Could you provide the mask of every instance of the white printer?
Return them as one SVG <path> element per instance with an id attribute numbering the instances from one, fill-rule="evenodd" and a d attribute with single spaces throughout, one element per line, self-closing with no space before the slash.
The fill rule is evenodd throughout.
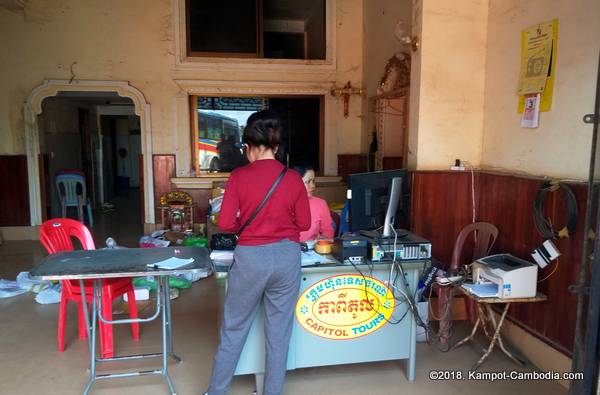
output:
<path id="1" fill-rule="evenodd" d="M 535 297 L 537 290 L 537 277 L 538 269 L 537 265 L 514 256 L 510 254 L 497 254 L 478 259 L 472 264 L 473 276 L 473 282 L 476 284 L 495 284 L 498 288 L 497 298 L 518 298 Z"/>

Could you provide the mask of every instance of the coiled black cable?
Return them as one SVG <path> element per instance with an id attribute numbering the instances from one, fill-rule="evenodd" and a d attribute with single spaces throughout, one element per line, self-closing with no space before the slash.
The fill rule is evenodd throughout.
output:
<path id="1" fill-rule="evenodd" d="M 537 193 L 534 203 L 533 212 L 534 222 L 537 229 L 544 239 L 556 239 L 562 236 L 566 237 L 574 233 L 577 224 L 578 208 L 576 198 L 572 190 L 567 184 L 559 182 L 557 183 L 546 181 L 540 188 Z M 567 201 L 568 217 L 566 226 L 559 231 L 554 228 L 552 223 L 549 219 L 545 217 L 544 212 L 545 203 L 548 192 L 552 192 L 558 189 L 563 190 L 567 197 Z M 565 227 L 568 233 L 564 233 Z"/>

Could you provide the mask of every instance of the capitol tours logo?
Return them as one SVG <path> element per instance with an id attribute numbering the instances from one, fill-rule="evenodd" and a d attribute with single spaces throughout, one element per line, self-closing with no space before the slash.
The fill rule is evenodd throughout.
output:
<path id="1" fill-rule="evenodd" d="M 346 340 L 365 336 L 383 327 L 389 320 L 395 308 L 395 300 L 393 295 L 385 284 L 377 279 L 354 274 L 345 274 L 326 278 L 307 288 L 299 297 L 296 308 L 296 318 L 303 328 L 313 334 L 325 338 L 337 340 Z"/>

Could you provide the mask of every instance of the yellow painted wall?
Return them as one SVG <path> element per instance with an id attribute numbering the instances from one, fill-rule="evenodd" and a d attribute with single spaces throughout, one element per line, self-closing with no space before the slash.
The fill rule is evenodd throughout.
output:
<path id="1" fill-rule="evenodd" d="M 341 86 L 350 81 L 355 88 L 363 86 L 363 43 L 363 2 L 359 0 L 337 0 L 336 30 L 337 42 L 337 71 L 335 75 L 336 86 Z M 338 101 L 336 117 L 337 130 L 333 133 L 336 137 L 337 153 L 360 153 L 363 133 L 363 103 L 365 99 L 358 96 L 352 96 L 349 102 L 349 117 L 344 119 L 342 99 Z M 338 173 L 328 172 L 332 175 Z"/>
<path id="2" fill-rule="evenodd" d="M 457 157 L 478 166 L 481 157 L 485 74 L 488 0 L 415 0 L 413 4 L 413 31 L 421 38 L 419 53 L 412 57 L 411 94 L 411 113 L 409 125 L 409 165 L 420 170 L 429 169 L 447 169 Z"/>
<path id="3" fill-rule="evenodd" d="M 156 153 L 169 153 L 174 145 L 170 136 L 173 122 L 172 99 L 178 89 L 171 80 L 173 36 L 171 18 L 171 2 L 167 0 L 147 2 L 143 1 L 111 2 L 94 1 L 36 0 L 27 2 L 23 12 L 12 12 L 0 7 L 0 46 L 5 54 L 0 61 L 0 115 L 0 154 L 25 154 L 25 149 L 22 110 L 24 102 L 33 89 L 45 79 L 71 79 L 71 69 L 75 79 L 100 80 L 126 80 L 142 91 L 152 108 L 153 141 Z"/>
<path id="4" fill-rule="evenodd" d="M 0 154 L 25 154 L 23 115 L 23 104 L 32 90 L 46 79 L 125 80 L 142 92 L 151 106 L 152 142 L 154 154 L 176 153 L 177 149 L 177 132 L 176 97 L 181 91 L 175 80 L 189 79 L 230 81 L 234 86 L 238 81 L 313 82 L 342 85 L 349 81 L 355 86 L 363 86 L 363 0 L 335 0 L 336 67 L 315 72 L 308 66 L 285 70 L 276 68 L 244 67 L 224 70 L 217 64 L 209 64 L 204 67 L 177 67 L 175 40 L 178 34 L 174 17 L 176 0 L 133 0 L 114 2 L 87 0 L 33 0 L 25 2 L 24 10 L 13 11 L 0 6 L 0 47 L 5 55 L 0 58 Z M 350 102 L 350 116 L 344 119 L 342 101 L 338 99 L 334 122 L 326 132 L 334 135 L 335 148 L 328 153 L 334 165 L 337 153 L 359 152 L 361 148 L 363 111 L 363 99 L 354 96 Z M 335 172 L 335 166 L 331 166 L 328 173 Z"/>
<path id="5" fill-rule="evenodd" d="M 600 42 L 600 0 L 576 0 L 572 1 L 552 0 L 490 0 L 486 77 L 485 116 L 483 138 L 482 167 L 500 168 L 512 171 L 559 177 L 586 179 L 588 173 L 592 126 L 582 123 L 582 116 L 593 111 Z M 554 95 L 551 112 L 541 112 L 539 129 L 524 129 L 519 126 L 521 114 L 517 113 L 517 90 L 520 62 L 520 34 L 523 29 L 558 17 L 559 24 Z"/>

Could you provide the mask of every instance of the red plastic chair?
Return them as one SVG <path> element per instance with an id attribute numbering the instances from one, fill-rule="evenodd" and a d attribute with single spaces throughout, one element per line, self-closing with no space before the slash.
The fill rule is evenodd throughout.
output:
<path id="1" fill-rule="evenodd" d="M 91 234 L 86 226 L 75 220 L 64 218 L 59 218 L 46 221 L 40 226 L 40 240 L 48 253 L 52 254 L 63 251 L 72 251 L 74 248 L 71 237 L 78 239 L 84 250 L 94 250 L 95 246 Z M 82 291 L 78 280 L 67 280 L 62 282 L 61 298 L 59 312 L 57 341 L 58 345 L 58 351 L 64 351 L 65 345 L 65 329 L 68 300 L 78 303 L 79 317 L 79 339 L 85 339 L 87 334 L 82 302 Z M 130 317 L 137 318 L 138 314 L 132 282 L 130 278 L 102 280 L 102 314 L 108 320 L 112 320 L 112 301 L 127 292 Z M 99 326 L 101 346 L 101 354 L 103 358 L 110 358 L 114 356 L 114 347 L 112 326 L 99 321 Z M 84 293 L 87 301 L 91 303 L 93 288 L 92 280 L 86 280 L 84 287 Z M 131 329 L 133 340 L 139 340 L 139 323 L 132 323 Z"/>
<path id="2" fill-rule="evenodd" d="M 492 224 L 484 222 L 477 222 L 468 225 L 463 228 L 459 234 L 454 244 L 452 256 L 450 264 L 446 271 L 450 273 L 457 271 L 465 262 L 469 264 L 482 257 L 489 255 L 498 235 L 498 229 Z M 449 340 L 452 318 L 451 311 L 452 295 L 451 288 L 438 286 L 434 284 L 433 289 L 438 296 L 438 312 L 440 315 L 440 342 L 447 345 Z M 472 234 L 474 236 L 472 242 L 473 248 L 468 260 L 463 259 L 464 252 L 466 242 Z M 467 311 L 472 311 L 472 306 L 467 305 Z M 444 314 L 447 310 L 450 314 Z"/>

